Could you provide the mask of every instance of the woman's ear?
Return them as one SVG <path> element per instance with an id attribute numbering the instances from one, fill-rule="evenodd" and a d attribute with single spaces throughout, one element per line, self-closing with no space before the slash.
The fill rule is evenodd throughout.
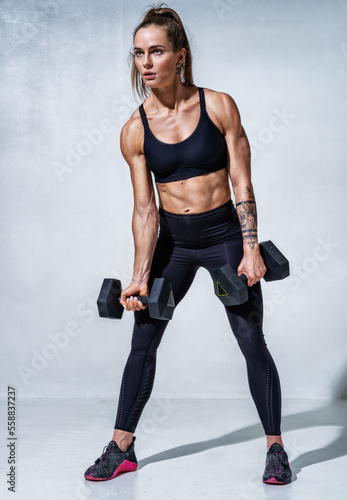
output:
<path id="1" fill-rule="evenodd" d="M 185 48 L 181 48 L 179 52 L 179 57 L 177 61 L 177 64 L 180 64 L 182 66 L 185 61 L 186 55 L 186 50 Z"/>

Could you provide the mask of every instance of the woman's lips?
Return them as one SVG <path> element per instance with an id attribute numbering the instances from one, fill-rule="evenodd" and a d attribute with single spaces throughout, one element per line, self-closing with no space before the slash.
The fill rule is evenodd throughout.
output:
<path id="1" fill-rule="evenodd" d="M 149 73 L 151 74 L 144 74 L 143 76 L 144 78 L 149 79 L 155 77 L 155 74 L 153 73 Z"/>

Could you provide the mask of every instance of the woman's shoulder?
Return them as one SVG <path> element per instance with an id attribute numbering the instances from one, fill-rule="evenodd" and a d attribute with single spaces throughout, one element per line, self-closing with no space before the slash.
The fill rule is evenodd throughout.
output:
<path id="1" fill-rule="evenodd" d="M 139 108 L 136 108 L 132 114 L 122 127 L 121 134 L 121 139 L 125 140 L 128 139 L 130 140 L 137 137 L 143 133 L 143 125 L 140 113 Z"/>
<path id="2" fill-rule="evenodd" d="M 238 122 L 240 120 L 240 116 L 238 108 L 235 101 L 232 96 L 225 92 L 213 90 L 208 88 L 204 88 L 204 92 L 206 105 L 206 109 L 211 118 L 215 118 L 215 120 L 221 124 L 223 129 L 225 129 L 227 123 L 230 123 L 230 121 L 234 121 Z"/>
<path id="3" fill-rule="evenodd" d="M 122 127 L 120 135 L 120 142 L 122 151 L 128 151 L 129 154 L 143 154 L 143 149 L 144 129 L 140 113 L 137 107 L 132 114 Z"/>
<path id="4" fill-rule="evenodd" d="M 139 107 L 135 109 L 129 118 L 125 123 L 122 128 L 124 128 L 128 130 L 136 129 L 138 127 L 142 124 L 142 121 L 139 109 Z"/>
<path id="5" fill-rule="evenodd" d="M 235 101 L 231 95 L 225 92 L 221 91 L 217 91 L 209 88 L 203 87 L 206 101 L 209 101 L 213 106 L 213 104 L 217 106 L 223 107 L 226 106 L 230 107 L 231 106 L 236 106 L 236 105 Z"/>

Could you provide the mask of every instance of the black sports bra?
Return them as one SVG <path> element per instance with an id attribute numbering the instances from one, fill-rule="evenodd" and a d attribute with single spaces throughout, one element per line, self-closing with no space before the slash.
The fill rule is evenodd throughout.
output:
<path id="1" fill-rule="evenodd" d="M 177 143 L 165 143 L 156 138 L 150 130 L 145 112 L 141 103 L 139 109 L 144 127 L 144 152 L 147 164 L 149 168 L 154 174 L 156 183 L 166 183 L 185 179 L 206 174 L 220 170 L 226 167 L 227 163 L 227 148 L 224 136 L 207 114 L 203 88 L 198 87 L 200 99 L 200 118 L 197 126 L 193 133 L 186 139 Z"/>

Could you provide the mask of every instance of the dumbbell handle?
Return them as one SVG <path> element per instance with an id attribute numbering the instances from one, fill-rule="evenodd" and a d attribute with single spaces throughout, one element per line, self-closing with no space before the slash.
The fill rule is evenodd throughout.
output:
<path id="1" fill-rule="evenodd" d="M 142 302 L 143 305 L 148 305 L 149 297 L 147 296 L 133 296 L 133 298 L 137 298 L 138 300 Z M 120 297 L 118 297 L 118 301 L 120 302 Z"/>
<path id="2" fill-rule="evenodd" d="M 248 279 L 246 275 L 246 274 L 243 273 L 240 275 L 237 276 L 241 279 L 241 281 L 247 285 Z"/>

